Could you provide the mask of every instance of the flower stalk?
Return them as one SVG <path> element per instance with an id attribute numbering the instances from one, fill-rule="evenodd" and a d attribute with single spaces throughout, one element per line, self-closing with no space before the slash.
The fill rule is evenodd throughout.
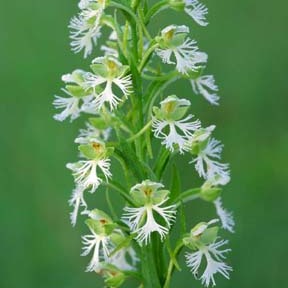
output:
<path id="1" fill-rule="evenodd" d="M 152 28 L 156 15 L 167 9 L 189 15 L 196 25 L 207 26 L 207 7 L 197 0 L 163 0 L 151 5 L 145 0 L 120 1 L 100 0 L 79 0 L 79 14 L 72 18 L 69 25 L 72 50 L 76 53 L 83 52 L 85 57 L 91 59 L 91 65 L 84 70 L 78 69 L 63 76 L 64 87 L 62 91 L 67 96 L 55 96 L 54 105 L 58 111 L 54 117 L 56 121 L 74 120 L 87 114 L 85 128 L 81 129 L 75 140 L 79 151 L 79 159 L 66 165 L 74 178 L 75 186 L 69 203 L 72 207 L 71 222 L 73 226 L 84 219 L 88 229 L 82 239 L 84 256 L 91 256 L 86 272 L 95 272 L 104 279 L 105 287 L 125 287 L 127 278 L 134 277 L 138 282 L 138 287 L 153 288 L 171 288 L 171 280 L 175 271 L 180 271 L 179 258 L 184 258 L 192 273 L 205 286 L 214 285 L 216 272 L 228 279 L 232 268 L 224 262 L 230 249 L 222 249 L 228 242 L 219 238 L 221 228 L 234 233 L 234 222 L 232 214 L 223 207 L 222 189 L 230 180 L 229 164 L 221 162 L 222 144 L 212 136 L 216 125 L 204 126 L 193 106 L 201 94 L 211 105 L 219 105 L 218 87 L 212 74 L 203 74 L 206 68 L 208 57 L 206 53 L 201 51 L 195 39 L 191 38 L 190 26 L 170 24 L 155 35 Z M 214 207 L 218 219 L 198 223 L 189 231 L 187 227 L 184 206 L 191 205 L 194 199 L 199 199 Z M 171 95 L 168 90 L 178 79 L 186 80 L 191 88 L 186 95 Z M 201 186 L 182 189 L 182 180 L 192 172 L 204 181 Z M 92 193 L 94 197 L 104 196 L 107 204 L 103 211 L 91 206 L 86 199 L 87 193 Z M 180 174 L 180 160 L 183 154 L 191 155 L 191 172 Z M 117 206 L 122 205 L 122 216 L 115 208 L 115 194 L 120 194 L 122 203 L 118 200 Z M 101 35 L 103 29 L 110 30 L 110 35 L 106 40 Z M 112 215 L 105 214 L 108 209 Z"/>

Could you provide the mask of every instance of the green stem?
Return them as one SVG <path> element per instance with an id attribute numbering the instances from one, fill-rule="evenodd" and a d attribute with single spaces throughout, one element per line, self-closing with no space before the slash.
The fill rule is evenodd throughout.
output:
<path id="1" fill-rule="evenodd" d="M 102 184 L 118 192 L 127 202 L 133 206 L 135 206 L 135 204 L 131 197 L 126 192 L 120 185 L 120 184 L 113 181 L 108 182 L 104 182 L 103 180 Z"/>
<path id="2" fill-rule="evenodd" d="M 164 285 L 163 288 L 169 288 L 170 286 L 171 278 L 175 265 L 174 261 L 171 259 L 169 263 L 168 269 L 166 277 L 166 280 Z M 180 252 L 183 246 L 182 242 L 181 244 L 176 247 L 173 254 L 174 258 L 177 257 L 177 256 Z"/>
<path id="3" fill-rule="evenodd" d="M 135 10 L 136 10 L 139 5 L 141 1 L 142 0 L 132 0 L 132 5 L 131 5 L 134 11 Z"/>
<path id="4" fill-rule="evenodd" d="M 117 42 L 119 46 L 120 52 L 126 58 L 127 56 L 127 52 L 126 54 L 125 48 L 123 45 L 124 41 L 122 41 L 122 33 L 120 28 L 117 22 L 117 20 L 110 16 L 105 16 L 104 18 L 103 16 L 102 22 L 116 32 L 118 40 L 118 42 Z"/>
<path id="5" fill-rule="evenodd" d="M 178 208 L 181 204 L 182 203 L 187 203 L 191 201 L 199 198 L 200 196 L 200 194 L 201 188 L 194 188 L 185 191 L 181 193 L 177 199 L 175 199 L 175 204 Z"/>
<path id="6" fill-rule="evenodd" d="M 141 72 L 144 68 L 151 55 L 154 51 L 159 45 L 158 43 L 156 44 L 155 44 L 149 47 L 149 48 L 144 55 L 140 64 L 138 70 Z"/>
<path id="7" fill-rule="evenodd" d="M 150 120 L 138 133 L 128 139 L 127 142 L 132 142 L 143 134 L 144 134 L 147 129 L 149 129 L 150 125 L 151 127 L 152 121 Z"/>
<path id="8" fill-rule="evenodd" d="M 111 1 L 109 5 L 110 6 L 116 8 L 117 8 L 126 12 L 127 13 L 133 18 L 136 23 L 140 22 L 139 21 L 136 15 L 131 8 L 120 3 L 113 1 Z"/>
<path id="9" fill-rule="evenodd" d="M 138 13 L 141 25 L 142 28 L 145 35 L 149 41 L 152 41 L 153 39 L 146 27 L 145 22 L 144 24 L 145 20 L 144 14 L 143 9 L 143 8 L 138 8 Z"/>
<path id="10" fill-rule="evenodd" d="M 110 188 L 106 187 L 105 195 L 106 197 L 106 201 L 109 208 L 110 212 L 111 213 L 114 220 L 115 222 L 117 218 L 117 215 L 115 211 L 112 203 L 110 197 L 109 192 L 110 194 L 109 189 Z"/>
<path id="11" fill-rule="evenodd" d="M 142 77 L 147 80 L 156 81 L 163 81 L 168 80 L 179 75 L 180 74 L 176 71 L 174 71 L 172 72 L 167 74 L 156 76 L 148 75 L 144 73 L 142 73 Z"/>
<path id="12" fill-rule="evenodd" d="M 152 242 L 147 245 L 142 247 L 141 252 L 142 252 L 141 263 L 142 271 L 142 275 L 144 279 L 143 286 L 146 288 L 161 288 L 161 286 L 157 270 L 155 258 L 154 256 L 159 257 L 156 255 L 154 255 L 153 251 Z"/>
<path id="13" fill-rule="evenodd" d="M 143 23 L 147 24 L 149 23 L 152 17 L 153 17 L 162 10 L 169 7 L 169 1 L 167 0 L 163 0 L 161 1 L 157 1 L 157 3 L 152 6 L 148 11 L 145 18 L 145 22 Z"/>
<path id="14" fill-rule="evenodd" d="M 151 159 L 153 159 L 153 153 L 151 139 L 151 131 L 149 130 L 147 130 L 145 134 L 145 140 L 147 149 L 148 155 L 150 158 Z"/>

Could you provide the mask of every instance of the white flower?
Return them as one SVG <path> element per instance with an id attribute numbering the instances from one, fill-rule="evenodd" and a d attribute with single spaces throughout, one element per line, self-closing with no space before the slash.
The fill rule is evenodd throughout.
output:
<path id="1" fill-rule="evenodd" d="M 152 231 L 153 232 L 157 232 L 160 236 L 162 241 L 168 233 L 172 223 L 175 219 L 176 210 L 176 206 L 172 205 L 164 207 L 160 207 L 169 199 L 167 198 L 157 204 L 148 203 L 142 207 L 132 208 L 134 207 L 125 207 L 124 210 L 126 212 L 123 217 L 124 222 L 128 224 L 132 232 L 137 234 L 136 239 L 141 246 L 144 243 L 146 246 L 150 241 Z M 157 214 L 165 221 L 166 225 L 164 226 L 155 221 L 155 213 Z"/>
<path id="2" fill-rule="evenodd" d="M 123 67 L 121 63 L 110 57 L 108 60 L 102 57 L 100 57 L 93 60 L 93 63 L 97 63 L 109 66 L 106 67 L 108 71 L 106 77 L 100 75 L 96 75 L 88 72 L 85 76 L 86 80 L 85 84 L 87 89 L 93 88 L 95 98 L 90 104 L 95 107 L 98 111 L 103 106 L 105 102 L 108 102 L 112 111 L 122 100 L 122 99 L 117 96 L 113 91 L 113 83 L 122 93 L 124 98 L 128 98 L 128 96 L 132 91 L 132 85 L 131 74 L 124 76 L 121 71 L 122 67 Z M 105 84 L 105 86 L 102 92 L 98 94 L 95 90 L 97 86 Z M 107 60 L 108 64 L 104 62 Z M 120 73 L 117 72 L 119 69 Z"/>
<path id="3" fill-rule="evenodd" d="M 97 235 L 90 227 L 91 234 L 89 235 L 82 236 L 82 242 L 84 246 L 82 249 L 83 249 L 81 256 L 86 256 L 94 249 L 92 258 L 89 264 L 86 269 L 87 272 L 98 271 L 101 269 L 101 262 L 109 262 L 109 255 L 113 250 L 113 245 L 109 236 L 99 235 Z"/>
<path id="4" fill-rule="evenodd" d="M 84 109 L 92 99 L 94 95 L 88 95 L 83 86 L 83 78 L 86 73 L 88 73 L 84 71 L 79 69 L 74 71 L 70 74 L 70 73 L 62 75 L 61 80 L 67 85 L 65 89 L 61 89 L 70 97 L 63 97 L 55 95 L 56 99 L 52 102 L 56 109 L 64 109 L 61 113 L 54 115 L 54 119 L 59 121 L 63 121 L 70 116 L 71 121 L 79 117 L 81 112 L 87 112 L 85 113 L 91 112 Z M 72 88 L 76 88 L 75 87 L 79 89 L 76 94 Z"/>
<path id="5" fill-rule="evenodd" d="M 152 117 L 152 127 L 155 137 L 161 139 L 165 139 L 161 142 L 168 149 L 173 152 L 174 150 L 174 145 L 178 145 L 180 153 L 182 153 L 187 150 L 186 143 L 188 139 L 192 136 L 194 131 L 200 128 L 200 120 L 190 121 L 194 116 L 190 114 L 186 117 L 182 119 L 176 119 L 170 116 L 174 111 L 171 110 L 171 113 L 166 111 L 166 115 L 163 117 L 158 117 L 157 115 Z M 190 101 L 184 99 L 180 99 L 173 97 L 168 97 L 160 103 L 162 107 L 160 108 L 163 110 L 169 110 L 172 104 L 170 103 L 177 101 L 176 105 L 175 110 L 181 107 L 186 107 L 190 106 Z M 165 130 L 168 127 L 169 132 L 165 132 Z"/>
<path id="6" fill-rule="evenodd" d="M 83 102 L 81 106 L 81 112 L 87 113 L 89 114 L 98 115 L 98 111 L 95 106 L 91 104 L 94 99 L 95 98 L 93 94 L 90 95 L 82 98 Z"/>
<path id="7" fill-rule="evenodd" d="M 185 144 L 187 140 L 192 134 L 192 132 L 199 128 L 200 124 L 199 120 L 187 122 L 194 116 L 190 115 L 185 118 L 181 120 L 177 121 L 173 121 L 157 120 L 154 116 L 152 125 L 155 137 L 163 139 L 162 144 L 168 149 L 173 152 L 174 150 L 174 145 L 178 145 L 180 153 L 183 153 L 185 149 Z M 164 128 L 168 126 L 169 127 L 169 131 L 168 135 L 163 132 Z M 177 128 L 183 133 L 177 132 Z"/>
<path id="8" fill-rule="evenodd" d="M 204 26 L 208 25 L 208 23 L 206 19 L 206 15 L 208 14 L 208 8 L 203 4 L 202 4 L 197 0 L 185 0 L 185 12 L 194 19 L 194 21 L 198 23 L 199 25 Z"/>
<path id="9" fill-rule="evenodd" d="M 187 266 L 191 268 L 191 272 L 192 272 L 196 278 L 203 258 L 204 256 L 206 260 L 206 267 L 203 273 L 200 278 L 202 284 L 208 287 L 212 283 L 213 287 L 216 285 L 214 277 L 214 274 L 218 273 L 222 274 L 225 278 L 229 279 L 229 272 L 233 270 L 230 266 L 223 262 L 223 259 L 225 259 L 225 253 L 231 251 L 231 249 L 219 250 L 219 248 L 228 243 L 228 241 L 222 240 L 216 243 L 216 241 L 208 245 L 200 245 L 198 252 L 187 253 L 185 254 Z"/>
<path id="10" fill-rule="evenodd" d="M 100 28 L 101 30 L 100 21 L 105 8 L 106 0 L 101 3 L 99 2 L 97 8 L 89 8 L 89 1 L 81 1 L 79 4 L 80 8 L 83 9 L 79 14 L 71 19 L 69 26 L 71 30 L 70 37 L 72 40 L 71 45 L 73 52 L 77 53 L 84 49 L 84 58 L 91 54 L 93 48 L 93 44 L 97 44 L 97 40 L 101 35 Z"/>
<path id="11" fill-rule="evenodd" d="M 95 100 L 91 102 L 91 105 L 95 105 L 96 109 L 98 109 L 98 110 L 103 106 L 105 102 L 108 102 L 110 106 L 111 111 L 112 110 L 117 107 L 117 105 L 123 100 L 117 96 L 116 95 L 113 91 L 112 87 L 113 83 L 122 91 L 124 97 L 127 98 L 128 96 L 131 92 L 132 84 L 131 75 L 123 76 L 112 79 L 107 79 L 100 76 L 96 76 L 92 74 L 88 74 L 90 75 L 87 75 L 87 82 L 88 86 L 95 88 L 98 85 L 106 83 L 106 85 L 103 91 L 97 95 Z"/>
<path id="12" fill-rule="evenodd" d="M 204 75 L 206 76 L 201 76 L 196 79 L 191 80 L 192 87 L 195 94 L 200 94 L 213 105 L 219 105 L 218 101 L 220 97 L 215 93 L 213 93 L 218 91 L 218 87 L 215 83 L 215 78 L 211 75 Z"/>
<path id="13" fill-rule="evenodd" d="M 205 148 L 199 152 L 198 157 L 189 163 L 196 163 L 195 167 L 200 177 L 210 180 L 211 179 L 217 182 L 213 184 L 220 184 L 224 182 L 228 183 L 230 179 L 229 164 L 219 162 L 215 160 L 211 159 L 212 158 L 220 159 L 221 157 L 220 155 L 224 146 L 220 144 L 220 141 L 218 141 L 213 138 L 210 138 Z M 221 184 L 224 185 L 226 184 Z"/>
<path id="14" fill-rule="evenodd" d="M 62 109 L 64 110 L 60 113 L 53 116 L 55 120 L 62 121 L 63 121 L 70 116 L 70 120 L 72 121 L 77 118 L 79 117 L 81 111 L 79 107 L 80 102 L 80 98 L 79 97 L 75 97 L 66 90 L 62 89 L 68 96 L 71 96 L 69 98 L 65 97 L 62 97 L 55 95 L 55 97 L 56 98 L 53 102 L 53 106 L 54 105 L 56 109 Z"/>
<path id="15" fill-rule="evenodd" d="M 90 192 L 93 193 L 98 187 L 101 184 L 102 180 L 97 174 L 97 167 L 99 167 L 101 171 L 102 171 L 106 179 L 107 182 L 112 175 L 110 171 L 109 172 L 110 166 L 110 160 L 108 159 L 98 159 L 94 160 L 83 160 L 79 161 L 76 163 L 69 163 L 65 166 L 69 169 L 73 171 L 73 175 L 75 178 L 75 182 L 79 185 L 85 188 L 85 189 L 91 187 L 91 188 Z"/>
<path id="16" fill-rule="evenodd" d="M 232 212 L 230 212 L 223 208 L 222 201 L 220 197 L 214 201 L 216 211 L 221 221 L 222 225 L 223 228 L 231 232 L 232 233 L 234 233 L 234 227 L 235 223 L 233 217 Z"/>
<path id="17" fill-rule="evenodd" d="M 84 144 L 88 144 L 94 142 L 99 142 L 99 140 L 102 140 L 107 141 L 109 137 L 111 130 L 111 128 L 110 127 L 106 129 L 102 130 L 98 129 L 92 125 L 90 123 L 86 122 L 86 129 L 80 129 L 78 137 L 75 139 L 75 143 Z"/>
<path id="18" fill-rule="evenodd" d="M 175 62 L 171 59 L 173 54 L 176 61 L 176 68 L 180 73 L 185 74 L 192 70 L 196 70 L 199 68 L 198 64 L 206 62 L 208 57 L 206 53 L 200 52 L 198 51 L 197 42 L 194 40 L 192 40 L 188 37 L 184 40 L 179 43 L 179 41 L 173 42 L 173 38 L 177 37 L 178 34 L 189 34 L 189 28 L 185 26 L 179 26 L 171 25 L 163 29 L 161 33 L 164 40 L 165 38 L 165 43 L 162 47 L 155 50 L 156 54 L 161 58 L 164 63 L 171 64 L 175 64 Z"/>
<path id="19" fill-rule="evenodd" d="M 80 0 L 78 4 L 78 6 L 81 10 L 86 9 L 93 0 Z"/>
<path id="20" fill-rule="evenodd" d="M 84 190 L 86 189 L 79 185 L 73 190 L 72 195 L 71 199 L 70 197 L 69 204 L 70 206 L 74 206 L 73 212 L 70 213 L 70 217 L 71 223 L 74 227 L 76 225 L 77 219 L 78 214 L 80 206 L 83 206 L 84 208 L 84 212 L 87 208 L 87 205 L 84 198 Z"/>

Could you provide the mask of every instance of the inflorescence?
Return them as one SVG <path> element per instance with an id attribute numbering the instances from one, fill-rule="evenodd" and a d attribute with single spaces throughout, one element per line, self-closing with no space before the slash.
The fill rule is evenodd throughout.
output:
<path id="1" fill-rule="evenodd" d="M 215 274 L 219 273 L 228 279 L 232 268 L 225 262 L 226 254 L 231 249 L 223 248 L 229 242 L 218 237 L 220 227 L 234 233 L 234 222 L 232 213 L 223 208 L 221 193 L 222 187 L 230 181 L 229 164 L 220 162 L 223 145 L 212 136 L 216 125 L 204 126 L 191 112 L 191 102 L 196 100 L 189 94 L 202 95 L 211 105 L 219 105 L 218 89 L 213 75 L 205 75 L 208 55 L 200 50 L 196 41 L 192 39 L 189 27 L 184 25 L 169 25 L 154 35 L 149 32 L 154 16 L 165 10 L 173 10 L 191 17 L 196 25 L 207 26 L 208 8 L 197 0 L 161 0 L 150 6 L 147 0 L 118 1 L 100 0 L 81 0 L 78 5 L 80 10 L 77 16 L 72 18 L 69 25 L 72 51 L 84 53 L 84 58 L 91 57 L 103 34 L 108 36 L 106 42 L 99 47 L 102 55 L 92 59 L 90 69 L 84 70 L 78 69 L 61 77 L 66 87 L 62 89 L 64 96 L 55 96 L 54 105 L 59 111 L 54 117 L 57 121 L 74 120 L 82 114 L 91 115 L 75 140 L 79 150 L 79 161 L 67 164 L 74 178 L 75 186 L 69 203 L 72 207 L 71 222 L 74 227 L 80 214 L 87 218 L 85 222 L 90 232 L 82 238 L 84 256 L 91 254 L 91 259 L 86 270 L 95 272 L 103 276 L 107 287 L 120 287 L 128 277 L 134 277 L 140 281 L 141 287 L 160 288 L 170 287 L 171 276 L 175 269 L 181 270 L 177 261 L 183 248 L 187 265 L 196 279 L 200 280 L 204 286 L 215 285 Z M 193 199 L 200 199 L 213 204 L 218 218 L 196 224 L 190 231 L 186 231 L 186 222 L 183 207 Z M 203 186 L 181 191 L 181 174 L 174 160 L 184 154 L 191 154 L 190 163 L 203 181 Z M 178 79 L 183 79 L 189 82 L 191 89 L 184 98 L 167 94 L 166 89 Z M 108 213 L 90 206 L 87 202 L 87 192 L 99 194 L 106 191 Z M 122 215 L 114 208 L 110 191 L 117 193 L 124 199 Z M 173 230 L 178 231 L 176 244 L 172 243 Z M 165 173 L 171 166 L 170 183 Z"/>

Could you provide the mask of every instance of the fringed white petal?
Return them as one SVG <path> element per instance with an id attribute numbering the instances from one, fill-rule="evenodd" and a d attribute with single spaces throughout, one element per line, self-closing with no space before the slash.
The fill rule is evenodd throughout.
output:
<path id="1" fill-rule="evenodd" d="M 219 217 L 221 221 L 223 229 L 225 229 L 232 233 L 234 233 L 234 231 L 235 221 L 234 221 L 232 212 L 227 211 L 225 208 L 223 208 L 222 200 L 219 196 L 214 202 L 217 214 Z"/>

